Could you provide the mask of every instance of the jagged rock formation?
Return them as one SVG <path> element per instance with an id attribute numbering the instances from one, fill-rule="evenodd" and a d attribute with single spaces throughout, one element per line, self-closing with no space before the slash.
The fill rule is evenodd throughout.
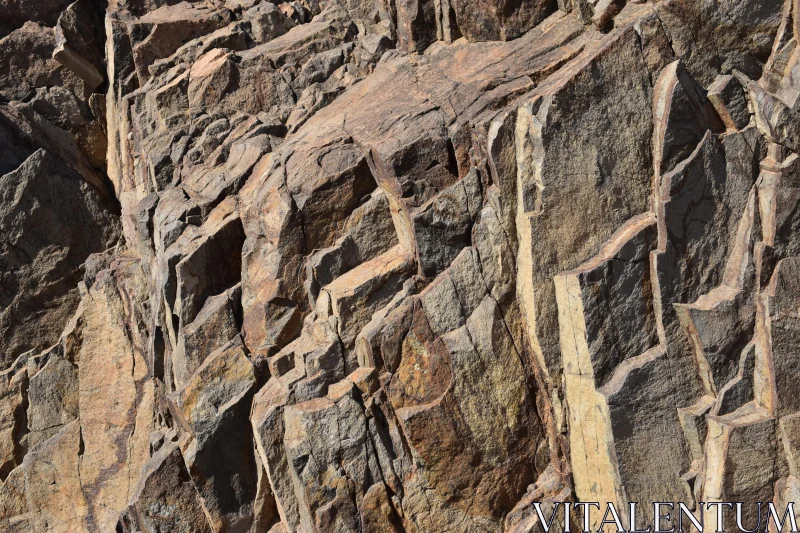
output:
<path id="1" fill-rule="evenodd" d="M 800 58 L 800 14 L 793 0 L 701 2 L 694 0 L 195 0 L 0 0 L 0 440 L 0 530 L 18 533 L 147 532 L 281 533 L 536 532 L 533 501 L 613 501 L 626 519 L 628 502 L 790 502 L 800 497 Z"/>

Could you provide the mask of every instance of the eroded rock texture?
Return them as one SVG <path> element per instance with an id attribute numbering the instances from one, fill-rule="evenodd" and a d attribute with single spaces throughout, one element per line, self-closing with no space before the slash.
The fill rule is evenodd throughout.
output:
<path id="1" fill-rule="evenodd" d="M 627 524 L 628 502 L 788 502 L 800 496 L 800 16 L 793 0 L 701 2 L 694 0 L 0 0 L 0 530 L 18 533 L 285 533 L 538 532 L 532 501 L 613 501 Z"/>

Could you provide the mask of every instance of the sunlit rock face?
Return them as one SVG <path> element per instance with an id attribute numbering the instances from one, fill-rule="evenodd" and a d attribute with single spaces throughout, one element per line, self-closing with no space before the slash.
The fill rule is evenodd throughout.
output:
<path id="1" fill-rule="evenodd" d="M 626 525 L 631 502 L 639 502 L 639 523 L 653 523 L 652 502 L 744 502 L 743 525 L 754 527 L 757 501 L 782 506 L 800 496 L 800 72 L 800 15 L 793 0 L 746 0 L 712 3 L 693 0 L 76 0 L 8 0 L 0 5 L 0 530 L 16 533 L 465 533 L 542 531 L 536 501 L 548 516 L 556 501 L 613 503 Z"/>

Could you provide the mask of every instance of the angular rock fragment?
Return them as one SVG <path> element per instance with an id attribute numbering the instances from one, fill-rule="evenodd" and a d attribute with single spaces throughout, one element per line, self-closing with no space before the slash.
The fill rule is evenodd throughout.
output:
<path id="1" fill-rule="evenodd" d="M 359 531 L 358 505 L 364 497 L 365 490 L 373 481 L 380 478 L 380 471 L 369 444 L 366 421 L 361 407 L 350 395 L 345 395 L 335 402 L 328 398 L 319 398 L 296 404 L 285 409 L 285 425 L 284 442 L 291 475 L 300 506 L 300 523 L 307 531 L 322 531 L 333 529 L 348 531 Z"/>
<path id="2" fill-rule="evenodd" d="M 792 392 L 792 383 L 796 377 L 797 359 L 796 351 L 792 348 L 797 345 L 800 332 L 800 318 L 798 312 L 797 274 L 800 261 L 794 257 L 783 260 L 779 265 L 775 277 L 774 299 L 772 305 L 772 315 L 770 319 L 770 327 L 772 335 L 771 350 L 772 368 L 767 368 L 766 373 L 772 377 L 776 410 L 778 416 L 793 414 L 800 411 L 800 400 Z"/>
<path id="3" fill-rule="evenodd" d="M 31 528 L 34 532 L 55 533 L 59 531 L 79 532 L 88 530 L 89 507 L 82 491 L 81 478 L 79 471 L 81 444 L 81 433 L 79 421 L 73 421 L 26 456 L 23 466 Z"/>
<path id="4" fill-rule="evenodd" d="M 79 420 L 66 426 L 76 425 L 75 433 L 80 432 L 81 457 L 79 482 L 88 506 L 86 518 L 90 527 L 100 529 L 114 528 L 121 512 L 126 508 L 133 491 L 136 477 L 149 457 L 149 435 L 153 428 L 154 385 L 150 378 L 144 357 L 142 332 L 137 327 L 135 306 L 141 306 L 144 299 L 141 264 L 122 260 L 110 269 L 102 271 L 83 299 L 83 318 L 85 322 L 78 369 L 79 390 L 78 395 Z"/>
<path id="5" fill-rule="evenodd" d="M 9 32 L 18 27 L 23 25 L 26 21 L 36 21 L 48 26 L 53 26 L 56 22 L 61 12 L 71 4 L 71 0 L 46 0 L 44 1 L 19 1 L 7 4 L 3 6 L 3 11 L 4 19 L 0 36 L 5 37 Z"/>
<path id="6" fill-rule="evenodd" d="M 764 461 L 763 457 L 774 457 L 776 452 L 777 422 L 752 402 L 730 414 L 722 417 L 708 417 L 709 424 L 706 448 L 706 474 L 703 484 L 703 500 L 709 502 L 721 501 L 734 502 L 752 502 L 752 505 L 742 505 L 742 524 L 750 528 L 759 522 L 758 511 L 755 502 L 773 501 L 774 485 L 777 480 L 777 471 L 773 461 Z M 707 523 L 716 528 L 721 526 L 716 519 L 716 513 L 709 513 Z"/>
<path id="7" fill-rule="evenodd" d="M 33 447 L 57 433 L 64 425 L 76 419 L 79 413 L 79 390 L 78 369 L 75 364 L 54 354 L 40 370 L 30 378 L 28 393 L 27 426 L 30 432 L 28 439 L 29 446 Z"/>
<path id="8" fill-rule="evenodd" d="M 289 464 L 283 443 L 284 425 L 283 411 L 289 400 L 292 381 L 296 381 L 296 372 L 290 372 L 284 376 L 271 378 L 267 383 L 254 397 L 251 421 L 258 452 L 262 462 L 265 466 L 276 501 L 276 505 L 283 525 L 289 530 L 296 528 L 300 519 L 298 507 L 298 501 L 289 472 Z"/>
<path id="9" fill-rule="evenodd" d="M 424 460 L 426 475 L 435 488 L 438 497 L 462 502 L 466 491 L 480 494 L 472 502 L 474 511 L 485 517 L 498 517 L 522 492 L 536 474 L 529 455 L 541 433 L 540 422 L 529 406 L 532 399 L 521 360 L 496 304 L 486 292 L 479 278 L 473 253 L 469 248 L 463 251 L 450 267 L 420 296 L 423 306 L 415 310 L 412 325 L 403 343 L 401 360 L 389 386 L 389 398 L 396 412 L 402 430 L 416 454 Z M 502 486 L 494 482 L 503 478 Z"/>
<path id="10" fill-rule="evenodd" d="M 201 533 L 213 531 L 201 506 L 199 497 L 186 469 L 178 444 L 170 441 L 157 451 L 144 466 L 137 486 L 132 495 L 131 506 L 139 526 L 145 530 Z"/>
<path id="11" fill-rule="evenodd" d="M 181 389 L 195 372 L 211 354 L 238 334 L 241 322 L 241 288 L 237 286 L 219 295 L 208 298 L 193 322 L 180 329 L 178 340 L 178 348 L 173 357 L 173 370 L 177 389 Z"/>
<path id="12" fill-rule="evenodd" d="M 465 0 L 453 0 L 450 5 L 455 14 L 456 23 L 460 32 L 470 41 L 503 40 L 503 41 L 515 39 L 537 25 L 556 9 L 556 2 L 549 0 L 514 0 L 509 2 L 493 0 L 484 0 L 477 2 L 469 2 Z"/>
<path id="13" fill-rule="evenodd" d="M 332 311 L 338 322 L 338 334 L 346 349 L 352 348 L 358 333 L 366 324 L 373 313 L 385 305 L 402 286 L 404 279 L 408 276 L 414 260 L 398 245 L 381 255 L 351 270 L 321 289 L 329 296 Z"/>
<path id="14" fill-rule="evenodd" d="M 320 286 L 324 286 L 360 264 L 375 257 L 380 254 L 386 252 L 397 243 L 397 236 L 392 222 L 386 195 L 381 191 L 376 191 L 369 201 L 353 211 L 344 228 L 344 235 L 332 246 L 318 251 L 310 257 L 308 277 L 311 281 L 310 292 L 315 297 Z"/>
<path id="15" fill-rule="evenodd" d="M 264 43 L 269 41 L 284 34 L 295 25 L 291 18 L 287 16 L 274 4 L 270 2 L 260 2 L 245 12 L 245 16 L 250 20 L 252 38 L 257 43 Z"/>
<path id="16" fill-rule="evenodd" d="M 84 81 L 51 57 L 56 47 L 55 36 L 51 28 L 35 22 L 24 22 L 0 40 L 0 94 L 10 99 L 21 100 L 28 92 L 33 91 L 38 87 L 55 86 L 64 87 L 82 92 Z"/>
<path id="17" fill-rule="evenodd" d="M 797 112 L 792 108 L 788 106 L 775 96 L 767 92 L 759 85 L 750 80 L 747 84 L 748 95 L 754 109 L 755 122 L 762 134 L 769 140 L 785 146 L 794 152 L 800 149 L 800 131 L 797 126 L 798 122 Z"/>
<path id="18" fill-rule="evenodd" d="M 678 57 L 685 63 L 690 74 L 704 86 L 710 85 L 718 74 L 731 74 L 734 68 L 757 80 L 770 55 L 773 40 L 780 24 L 783 11 L 783 2 L 779 0 L 769 0 L 760 4 L 758 9 L 750 9 L 742 4 L 721 6 L 720 10 L 711 6 L 684 0 L 670 0 L 658 4 L 656 11 Z M 698 53 L 697 50 L 714 50 L 714 53 Z"/>
<path id="19" fill-rule="evenodd" d="M 686 334 L 692 342 L 704 384 L 708 392 L 715 393 L 735 377 L 740 368 L 739 356 L 753 337 L 755 322 L 755 310 L 752 303 L 744 302 L 746 295 L 723 288 L 705 296 L 695 304 L 676 304 L 675 308 L 679 319 L 686 329 Z"/>
<path id="20" fill-rule="evenodd" d="M 735 130 L 744 128 L 750 122 L 750 117 L 747 105 L 746 95 L 742 86 L 738 79 L 731 75 L 721 75 L 716 78 L 714 82 L 708 89 L 708 99 L 727 128 Z"/>
<path id="21" fill-rule="evenodd" d="M 694 463 L 702 461 L 704 453 L 704 447 L 708 428 L 705 416 L 713 406 L 715 402 L 715 398 L 711 396 L 703 396 L 697 403 L 691 406 L 679 408 L 678 411 L 680 421 L 686 442 L 690 460 Z"/>
<path id="22" fill-rule="evenodd" d="M 76 308 L 79 300 L 76 287 L 80 277 L 79 267 L 91 253 L 102 251 L 113 243 L 117 235 L 118 227 L 103 198 L 73 170 L 47 151 L 40 149 L 32 154 L 18 167 L 0 177 L 3 201 L 0 205 L 0 223 L 4 229 L 0 249 L 0 261 L 4 266 L 3 285 L 15 289 L 3 292 L 0 314 L 0 352 L 6 365 L 23 352 L 32 349 L 42 349 L 55 343 L 62 329 Z"/>
<path id="23" fill-rule="evenodd" d="M 744 297 L 732 304 L 726 303 L 734 298 L 745 277 L 752 222 L 754 202 L 751 150 L 746 135 L 738 133 L 723 137 L 720 141 L 708 131 L 692 154 L 661 178 L 661 185 L 656 189 L 657 215 L 659 222 L 659 251 L 653 254 L 654 288 L 661 314 L 660 332 L 672 357 L 677 360 L 675 372 L 680 372 L 692 387 L 702 378 L 708 392 L 716 390 L 736 373 L 736 362 L 748 338 L 751 316 L 747 314 Z M 726 345 L 715 345 L 714 327 L 703 333 L 689 322 L 686 313 L 696 316 L 699 324 L 715 315 L 724 316 L 732 334 L 723 336 Z M 680 327 L 679 315 L 689 327 L 688 333 Z M 699 396 L 699 392 L 688 396 L 693 400 Z M 699 213 L 713 214 L 708 219 Z M 744 305 L 741 312 L 737 303 Z"/>
<path id="24" fill-rule="evenodd" d="M 576 494 L 582 499 L 611 502 L 623 507 L 626 501 L 685 501 L 690 489 L 680 477 L 690 465 L 682 442 L 663 443 L 658 450 L 658 469 L 652 468 L 651 442 L 660 434 L 680 433 L 678 413 L 674 410 L 683 392 L 673 380 L 664 380 L 660 377 L 671 373 L 671 363 L 658 339 L 649 284 L 649 250 L 655 246 L 655 221 L 653 215 L 643 215 L 629 221 L 601 249 L 601 254 L 577 269 L 557 276 L 555 280 L 566 387 L 565 398 L 570 407 L 571 435 Z M 600 310 L 615 303 L 611 316 L 628 317 L 618 324 Z"/>
<path id="25" fill-rule="evenodd" d="M 689 75 L 681 61 L 675 61 L 663 69 L 656 83 L 654 117 L 655 122 L 654 135 L 654 153 L 658 172 L 662 175 L 675 168 L 678 163 L 686 159 L 694 150 L 708 130 L 717 133 L 724 131 L 723 123 L 712 104 L 704 95 L 702 87 Z"/>
<path id="26" fill-rule="evenodd" d="M 647 214 L 628 221 L 601 250 L 601 254 L 575 269 L 558 275 L 555 279 L 556 292 L 559 303 L 559 321 L 563 329 L 562 337 L 571 337 L 569 329 L 586 337 L 575 342 L 585 343 L 586 348 L 572 347 L 568 351 L 562 341 L 564 373 L 593 377 L 596 387 L 601 387 L 609 381 L 619 366 L 627 359 L 646 352 L 658 344 L 654 312 L 649 280 L 650 270 L 648 262 L 650 251 L 656 247 L 656 230 L 654 216 Z M 588 348 L 588 360 L 582 353 Z"/>
<path id="27" fill-rule="evenodd" d="M 446 268 L 462 249 L 470 244 L 471 225 L 477 214 L 477 205 L 481 198 L 479 176 L 474 169 L 464 178 L 418 208 L 411 217 L 421 274 L 432 278 Z"/>
<path id="28" fill-rule="evenodd" d="M 13 469 L 20 464 L 29 445 L 28 429 L 26 420 L 27 402 L 27 396 L 30 385 L 27 370 L 23 369 L 18 371 L 13 367 L 0 374 L 0 479 L 5 479 Z"/>
<path id="29" fill-rule="evenodd" d="M 235 212 L 217 220 L 211 219 L 207 224 L 208 229 L 195 240 L 189 243 L 185 255 L 175 266 L 176 283 L 175 306 L 175 313 L 180 319 L 182 327 L 192 322 L 202 308 L 207 297 L 218 294 L 236 284 L 241 276 L 241 250 L 244 240 L 244 235 L 241 222 Z"/>
<path id="30" fill-rule="evenodd" d="M 551 276 L 576 267 L 596 254 L 602 244 L 627 220 L 646 211 L 652 161 L 649 136 L 653 126 L 650 118 L 652 95 L 647 67 L 642 57 L 636 34 L 630 27 L 616 29 L 602 40 L 589 44 L 582 54 L 561 73 L 537 87 L 531 99 L 535 102 L 518 110 L 516 130 L 517 180 L 517 229 L 520 250 L 517 259 L 517 292 L 531 296 L 519 298 L 534 349 L 550 373 L 559 367 L 558 317 Z M 603 72 L 605 83 L 599 91 L 593 79 L 593 72 Z M 605 96 L 610 93 L 618 95 L 612 99 Z M 578 212 L 575 205 L 586 206 Z"/>
<path id="31" fill-rule="evenodd" d="M 28 510 L 26 498 L 26 493 L 24 471 L 22 467 L 18 467 L 11 471 L 2 484 L 0 484 L 0 518 L 0 526 L 10 533 L 26 533 L 31 531 L 31 515 Z"/>
<path id="32" fill-rule="evenodd" d="M 195 109 L 206 107 L 213 107 L 222 97 L 232 82 L 235 75 L 235 67 L 230 59 L 230 54 L 221 49 L 215 49 L 206 53 L 193 64 L 189 74 L 188 101 L 190 108 Z"/>
<path id="33" fill-rule="evenodd" d="M 397 17 L 396 21 L 399 45 L 405 50 L 421 52 L 436 40 L 436 5 L 434 0 L 399 0 L 395 6 Z"/>
<path id="34" fill-rule="evenodd" d="M 780 419 L 779 424 L 780 432 L 780 436 L 791 476 L 797 477 L 800 455 L 798 455 L 800 442 L 797 440 L 800 436 L 798 425 L 800 422 L 800 416 L 793 414 Z"/>
<path id="35" fill-rule="evenodd" d="M 743 351 L 739 363 L 739 370 L 736 376 L 732 379 L 723 387 L 719 390 L 719 401 L 714 414 L 722 416 L 735 411 L 741 407 L 755 399 L 754 381 L 755 347 L 751 342 Z"/>
<path id="36" fill-rule="evenodd" d="M 252 433 L 247 422 L 253 390 L 256 382 L 253 366 L 245 354 L 241 340 L 237 338 L 210 355 L 191 377 L 184 388 L 177 392 L 170 400 L 172 414 L 184 430 L 193 437 L 183 450 L 187 469 L 197 490 L 204 511 L 213 530 L 247 531 L 254 521 L 254 504 L 257 486 L 257 473 L 252 441 Z"/>
<path id="37" fill-rule="evenodd" d="M 85 0 L 78 0 L 70 5 L 60 14 L 56 27 L 56 48 L 53 52 L 53 58 L 60 62 L 84 80 L 94 90 L 103 83 L 105 77 L 101 74 L 102 62 L 100 50 L 104 43 L 99 42 L 95 34 L 100 27 L 98 12 L 93 10 L 92 2 Z"/>
<path id="38" fill-rule="evenodd" d="M 141 83 L 145 82 L 150 78 L 149 66 L 158 59 L 169 57 L 185 42 L 197 36 L 209 33 L 222 27 L 230 20 L 228 15 L 222 11 L 217 11 L 201 5 L 184 1 L 173 5 L 164 5 L 146 14 L 134 22 L 131 34 L 135 37 L 132 41 L 132 57 Z"/>

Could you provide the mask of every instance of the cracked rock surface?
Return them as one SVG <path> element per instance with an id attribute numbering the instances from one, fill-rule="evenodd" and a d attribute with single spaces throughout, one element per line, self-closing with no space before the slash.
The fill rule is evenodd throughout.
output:
<path id="1" fill-rule="evenodd" d="M 295 0 L 0 0 L 0 531 L 16 533 L 522 533 L 542 530 L 531 502 L 584 501 L 613 502 L 627 524 L 628 503 L 745 501 L 744 524 L 756 523 L 755 502 L 785 503 L 800 498 L 800 6 L 794 0 Z M 652 506 L 642 505 L 640 520 L 652 522 Z"/>

